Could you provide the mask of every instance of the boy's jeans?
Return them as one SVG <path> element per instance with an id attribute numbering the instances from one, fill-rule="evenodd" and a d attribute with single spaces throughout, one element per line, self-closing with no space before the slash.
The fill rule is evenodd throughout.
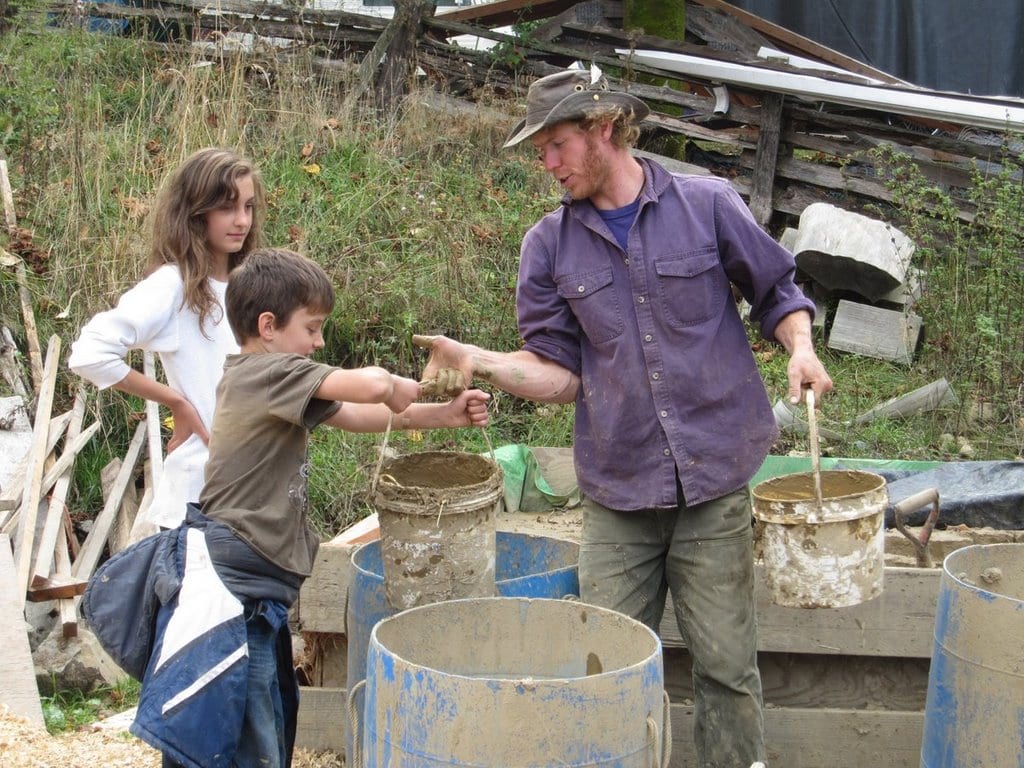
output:
<path id="1" fill-rule="evenodd" d="M 693 680 L 695 695 L 695 744 L 700 768 L 735 768 L 766 759 L 763 738 L 762 691 L 756 656 L 752 517 L 748 492 L 744 489 L 714 500 L 688 508 L 683 502 L 678 509 L 617 512 L 585 498 L 579 568 L 581 600 L 618 611 L 640 621 L 657 632 L 664 610 L 667 593 L 670 589 L 679 630 L 693 660 Z"/>
<path id="2" fill-rule="evenodd" d="M 288 631 L 287 625 L 277 631 L 262 613 L 263 603 L 257 602 L 247 607 L 246 618 L 248 654 L 248 684 L 245 716 L 237 750 L 231 764 L 232 768 L 282 768 L 287 765 L 287 743 L 284 730 L 285 722 L 278 672 L 278 662 L 275 651 L 278 631 Z M 164 754 L 161 768 L 182 768 L 181 764 Z M 217 727 L 214 722 L 209 727 Z"/>

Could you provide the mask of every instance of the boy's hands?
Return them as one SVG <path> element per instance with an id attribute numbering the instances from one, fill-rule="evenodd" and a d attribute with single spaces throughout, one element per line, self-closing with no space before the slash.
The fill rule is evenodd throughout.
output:
<path id="1" fill-rule="evenodd" d="M 491 396 L 481 390 L 471 389 L 462 392 L 448 404 L 452 412 L 452 416 L 456 421 L 449 426 L 457 427 L 462 426 L 484 427 L 488 425 L 489 418 L 487 403 Z"/>
<path id="2" fill-rule="evenodd" d="M 421 393 L 420 384 L 412 379 L 395 375 L 392 375 L 393 387 L 392 395 L 385 401 L 385 405 L 394 413 L 400 413 L 404 411 L 414 402 L 418 399 Z"/>

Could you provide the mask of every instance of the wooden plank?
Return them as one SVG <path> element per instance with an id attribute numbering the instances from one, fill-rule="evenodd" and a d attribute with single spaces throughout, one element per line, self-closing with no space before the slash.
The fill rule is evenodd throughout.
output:
<path id="1" fill-rule="evenodd" d="M 61 344 L 58 336 L 52 336 L 48 345 L 45 369 L 39 390 L 34 425 L 33 449 L 29 456 L 29 461 L 19 514 L 18 531 L 15 543 L 15 556 L 17 572 L 17 582 L 20 592 L 24 595 L 30 582 L 37 517 L 41 498 L 41 485 L 46 465 L 46 449 L 55 383 L 59 362 Z"/>
<path id="2" fill-rule="evenodd" d="M 45 728 L 38 687 L 35 678 L 34 668 L 28 636 L 28 626 L 24 618 L 24 591 L 19 587 L 9 537 L 0 533 L 0 648 L 4 649 L 0 656 L 0 700 L 15 714 L 24 718 L 40 728 Z"/>
<path id="3" fill-rule="evenodd" d="M 39 395 L 43 382 L 43 363 L 31 297 L 28 287 L 27 269 L 23 260 L 19 260 L 15 270 L 22 310 L 25 333 L 29 350 L 29 360 L 34 390 Z M 13 196 L 8 174 L 6 159 L 0 156 L 0 194 L 3 200 L 6 224 L 9 234 L 14 235 L 17 225 Z"/>
<path id="4" fill-rule="evenodd" d="M 35 561 L 32 582 L 33 587 L 51 577 L 54 555 L 58 539 L 63 529 L 63 517 L 66 512 L 65 502 L 71 484 L 73 469 L 73 462 L 78 453 L 99 427 L 99 422 L 95 422 L 84 434 L 81 429 L 85 414 L 85 397 L 83 389 L 79 388 L 71 410 L 72 417 L 67 430 L 67 443 L 59 461 L 49 471 L 44 479 L 44 493 L 53 487 Z M 47 486 L 47 477 L 55 475 L 54 482 Z M 76 446 L 76 441 L 81 444 Z"/>
<path id="5" fill-rule="evenodd" d="M 135 468 L 144 444 L 146 433 L 146 421 L 140 421 L 128 448 L 119 474 L 103 508 L 97 516 L 91 529 L 72 567 L 72 575 L 79 578 L 88 579 L 97 565 L 104 549 L 109 532 L 113 524 L 124 493 L 128 485 L 132 480 Z"/>
<path id="6" fill-rule="evenodd" d="M 767 708 L 764 713 L 765 736 L 769 765 L 789 768 L 918 768 L 924 723 L 924 712 L 894 712 L 834 709 Z M 697 758 L 691 735 L 694 721 L 692 706 L 673 704 L 671 708 L 673 747 L 670 766 L 674 768 L 697 765 Z"/>
<path id="7" fill-rule="evenodd" d="M 922 322 L 920 317 L 912 313 L 890 310 L 850 301 L 844 299 L 839 302 L 833 321 L 828 342 L 830 348 L 908 365 L 912 363 L 921 332 Z"/>
<path id="8" fill-rule="evenodd" d="M 358 545 L 336 543 L 330 540 L 319 547 L 310 577 L 303 583 L 295 610 L 302 632 L 345 633 L 345 623 L 348 589 L 353 577 L 351 557 Z"/>
<path id="9" fill-rule="evenodd" d="M 130 542 L 130 534 L 137 516 L 140 505 L 137 490 L 133 484 L 129 484 L 124 490 L 118 512 L 108 535 L 108 546 L 110 555 L 115 554 L 128 546 Z M 115 490 L 122 463 L 120 459 L 115 457 L 101 470 L 100 477 L 104 502 L 108 499 L 111 492 Z"/>
<path id="10" fill-rule="evenodd" d="M 759 652 L 758 661 L 766 707 L 903 711 L 923 710 L 925 706 L 930 663 L 928 658 L 881 657 L 877 656 L 846 656 Z M 686 649 L 664 647 L 665 687 L 674 701 L 693 700 L 692 659 Z"/>
<path id="11" fill-rule="evenodd" d="M 845 709 L 806 709 L 769 707 L 764 712 L 766 743 L 770 764 L 792 768 L 917 768 L 924 725 L 924 711 L 903 712 Z M 301 687 L 296 746 L 306 749 L 344 754 L 347 728 L 347 690 L 340 688 Z M 670 768 L 681 768 L 698 764 L 693 740 L 694 709 L 691 704 L 673 703 L 670 708 L 672 748 Z M 529 738 L 524 730 L 522 738 Z"/>
<path id="12" fill-rule="evenodd" d="M 757 603 L 760 651 L 841 655 L 889 656 L 927 658 L 931 656 L 933 629 L 940 576 L 940 569 L 885 567 L 883 594 L 871 601 L 847 608 L 810 610 L 775 606 L 771 602 L 762 567 L 757 567 Z M 333 546 L 328 542 L 320 547 L 312 574 L 303 586 L 297 608 L 300 627 L 305 632 L 344 633 L 348 589 L 352 580 L 351 547 Z M 665 646 L 684 647 L 669 600 L 659 631 Z"/>
<path id="13" fill-rule="evenodd" d="M 0 494 L 0 512 L 9 509 L 13 510 L 10 517 L 6 519 L 0 513 L 0 518 L 3 522 L 0 526 L 0 532 L 12 535 L 16 530 L 19 518 L 18 512 L 23 496 L 30 455 L 24 455 L 6 484 L 8 490 Z M 57 417 L 51 418 L 45 452 L 48 457 L 52 453 L 70 421 L 71 413 L 68 412 Z"/>
<path id="14" fill-rule="evenodd" d="M 342 756 L 345 752 L 348 715 L 347 690 L 343 688 L 313 687 L 301 687 L 300 691 L 296 738 L 296 746 L 316 752 L 332 751 Z"/>
<path id="15" fill-rule="evenodd" d="M 749 208 L 758 224 L 763 227 L 767 227 L 773 212 L 772 196 L 781 130 L 784 96 L 768 92 L 763 95 L 762 110 L 763 115 L 756 153 L 756 158 L 749 204 Z"/>
<path id="16" fill-rule="evenodd" d="M 545 18 L 556 15 L 578 4 L 579 0 L 497 0 L 492 2 L 448 10 L 438 10 L 436 16 L 448 21 L 473 22 L 485 26 L 504 26 L 526 21 Z"/>
<path id="17" fill-rule="evenodd" d="M 28 591 L 28 600 L 34 602 L 42 602 L 60 599 L 70 599 L 84 594 L 88 583 L 86 580 L 55 576 L 48 579 L 43 579 L 32 585 Z"/>

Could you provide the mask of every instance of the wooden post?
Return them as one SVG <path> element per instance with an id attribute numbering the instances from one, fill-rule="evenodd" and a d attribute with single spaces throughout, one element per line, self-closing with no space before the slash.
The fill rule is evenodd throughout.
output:
<path id="1" fill-rule="evenodd" d="M 756 221 L 763 227 L 767 226 L 771 218 L 773 210 L 773 188 L 780 137 L 784 96 L 777 93 L 765 92 L 761 109 L 762 114 L 749 207 Z"/>
<path id="2" fill-rule="evenodd" d="M 28 284 L 27 273 L 24 262 L 19 260 L 16 273 L 29 353 L 30 366 L 35 394 L 39 395 L 42 385 L 43 373 L 42 358 Z M 17 226 L 16 214 L 7 169 L 6 159 L 0 156 L 0 193 L 3 199 L 6 227 L 12 236 Z"/>
<path id="3" fill-rule="evenodd" d="M 378 38 L 377 42 L 361 63 L 355 89 L 348 99 L 351 106 L 372 88 L 378 108 L 389 112 L 407 91 L 409 80 L 416 67 L 416 41 L 423 24 L 423 19 L 432 16 L 436 8 L 433 0 L 395 0 L 395 15 Z"/>

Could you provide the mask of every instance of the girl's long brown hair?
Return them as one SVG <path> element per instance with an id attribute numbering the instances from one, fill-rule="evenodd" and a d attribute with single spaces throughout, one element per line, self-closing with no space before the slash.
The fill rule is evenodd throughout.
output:
<path id="1" fill-rule="evenodd" d="M 147 274 L 165 264 L 176 265 L 180 271 L 184 286 L 183 308 L 187 306 L 197 314 L 202 328 L 215 312 L 223 312 L 208 284 L 212 263 L 207 243 L 207 213 L 237 200 L 239 180 L 247 176 L 252 177 L 255 197 L 252 224 L 241 249 L 229 256 L 229 271 L 241 263 L 261 242 L 264 194 L 258 172 L 252 162 L 227 148 L 203 148 L 192 154 L 172 174 L 159 196 L 153 212 L 151 255 Z"/>

